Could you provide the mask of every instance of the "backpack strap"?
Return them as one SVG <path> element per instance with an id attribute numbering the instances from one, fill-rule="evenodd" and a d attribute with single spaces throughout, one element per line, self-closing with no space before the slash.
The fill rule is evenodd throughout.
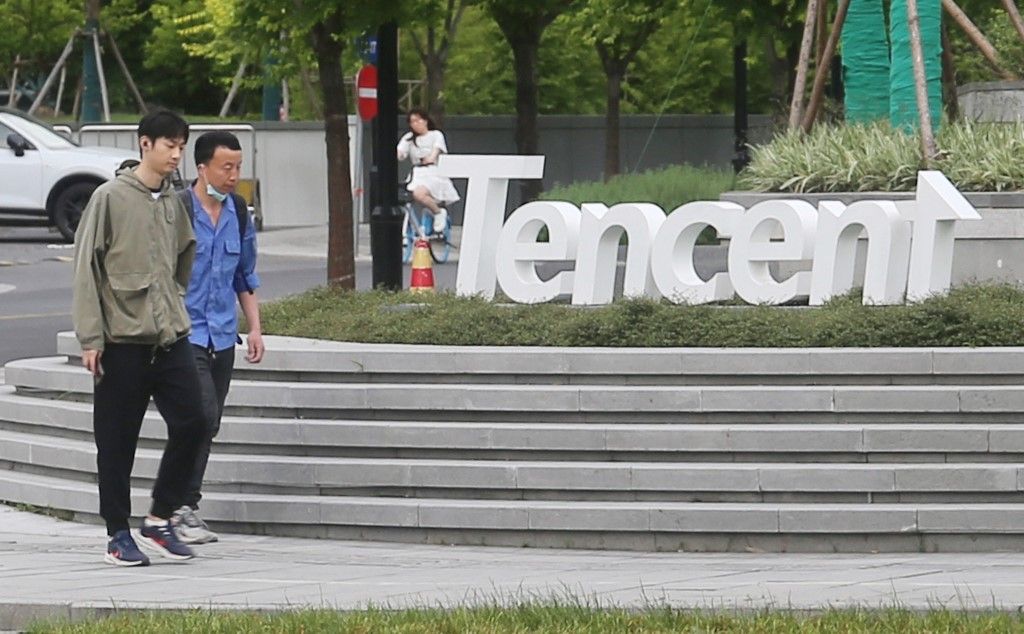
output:
<path id="1" fill-rule="evenodd" d="M 235 207 L 239 232 L 239 242 L 241 250 L 245 250 L 245 235 L 250 221 L 247 202 L 241 195 L 232 192 L 231 196 Z M 243 276 L 242 278 L 248 293 L 252 294 L 253 290 Z M 240 266 L 242 261 L 240 258 L 239 264 Z"/>
<path id="2" fill-rule="evenodd" d="M 188 215 L 190 222 L 194 227 L 195 213 L 191 192 L 189 188 L 185 188 L 177 191 L 180 200 L 182 201 Z"/>
<path id="3" fill-rule="evenodd" d="M 248 205 L 245 199 L 240 194 L 232 193 L 231 195 L 234 205 L 238 222 L 240 243 L 244 242 L 244 240 L 249 220 Z"/>

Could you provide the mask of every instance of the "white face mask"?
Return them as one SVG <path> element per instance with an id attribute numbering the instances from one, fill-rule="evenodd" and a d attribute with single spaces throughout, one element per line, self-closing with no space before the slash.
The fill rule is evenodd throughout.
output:
<path id="1" fill-rule="evenodd" d="M 228 198 L 228 194 L 222 193 L 210 184 L 208 182 L 206 186 L 206 191 L 208 195 L 219 202 L 224 202 Z"/>
<path id="2" fill-rule="evenodd" d="M 222 193 L 213 186 L 206 178 L 203 172 L 203 180 L 206 181 L 206 193 L 215 200 L 219 202 L 224 202 L 228 198 L 228 194 Z"/>

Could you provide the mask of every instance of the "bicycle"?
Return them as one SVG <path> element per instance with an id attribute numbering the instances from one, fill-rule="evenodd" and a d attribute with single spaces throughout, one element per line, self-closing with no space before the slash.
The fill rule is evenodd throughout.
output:
<path id="1" fill-rule="evenodd" d="M 452 231 L 452 217 L 449 211 L 446 221 L 444 230 L 438 234 L 433 232 L 433 215 L 426 209 L 415 204 L 410 193 L 402 189 L 399 196 L 399 200 L 404 211 L 402 235 L 403 235 L 403 263 L 411 262 L 415 244 L 417 240 L 422 239 L 428 241 L 430 254 L 433 261 L 440 264 L 448 261 L 452 249 L 455 248 L 451 241 Z"/>

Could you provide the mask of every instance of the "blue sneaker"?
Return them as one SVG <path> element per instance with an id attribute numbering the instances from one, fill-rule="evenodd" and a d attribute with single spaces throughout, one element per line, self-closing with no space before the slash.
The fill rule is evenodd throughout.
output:
<path id="1" fill-rule="evenodd" d="M 155 552 L 166 558 L 181 561 L 190 559 L 194 557 L 193 551 L 179 539 L 168 520 L 162 525 L 148 525 L 144 522 L 139 534 L 139 542 L 142 546 Z"/>
<path id="2" fill-rule="evenodd" d="M 131 535 L 129 530 L 124 529 L 117 532 L 110 538 L 104 560 L 105 562 L 113 565 L 125 567 L 138 566 L 148 566 L 150 562 L 149 558 L 140 551 Z"/>

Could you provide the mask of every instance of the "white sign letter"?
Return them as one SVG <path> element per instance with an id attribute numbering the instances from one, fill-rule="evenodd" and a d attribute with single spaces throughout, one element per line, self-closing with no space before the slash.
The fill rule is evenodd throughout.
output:
<path id="1" fill-rule="evenodd" d="M 686 302 L 696 304 L 729 299 L 735 294 L 727 273 L 717 273 L 705 282 L 694 269 L 694 253 L 697 239 L 706 226 L 713 226 L 721 239 L 732 235 L 734 226 L 743 214 L 743 208 L 738 204 L 726 202 L 701 202 L 685 203 L 668 215 L 655 238 L 652 248 L 651 263 L 652 275 L 659 290 L 663 296 L 676 303 Z"/>
<path id="2" fill-rule="evenodd" d="M 863 294 L 863 304 L 901 304 L 906 284 L 910 247 L 910 226 L 892 201 L 864 201 L 856 202 L 847 207 L 838 202 L 826 201 L 819 204 L 816 242 L 809 304 L 820 305 L 833 296 L 843 294 L 853 287 L 856 252 L 861 229 L 867 230 L 868 243 Z"/>
<path id="3" fill-rule="evenodd" d="M 560 272 L 547 281 L 542 281 L 537 274 L 535 262 L 575 260 L 580 224 L 580 210 L 569 202 L 535 201 L 518 208 L 510 217 L 502 229 L 498 238 L 496 255 L 497 279 L 505 293 L 513 302 L 528 303 L 545 302 L 572 291 L 573 273 L 569 271 Z M 548 242 L 537 242 L 538 233 L 546 226 L 548 230 Z"/>
<path id="4" fill-rule="evenodd" d="M 665 219 L 664 211 L 656 205 L 648 203 L 623 203 L 609 208 L 602 204 L 583 204 L 578 251 L 572 299 L 572 304 L 606 304 L 613 300 L 614 283 L 617 266 L 619 241 L 624 233 L 628 236 L 623 295 L 629 297 L 650 295 L 654 289 L 649 264 L 652 240 Z"/>
<path id="5" fill-rule="evenodd" d="M 773 200 L 755 204 L 738 222 L 729 249 L 729 273 L 737 294 L 750 304 L 780 304 L 808 294 L 810 285 L 810 271 L 802 271 L 781 282 L 775 280 L 769 271 L 769 263 L 780 261 L 806 261 L 812 258 L 817 212 L 809 203 L 795 200 Z M 781 227 L 782 239 L 773 241 L 772 237 L 777 227 Z"/>
<path id="6" fill-rule="evenodd" d="M 915 202 L 913 206 L 913 232 L 907 288 L 907 300 L 923 299 L 933 294 L 946 292 L 950 285 L 953 256 L 954 228 L 956 220 L 977 220 L 981 218 L 976 210 L 940 171 L 919 171 Z M 910 205 L 904 205 L 901 209 L 909 209 Z"/>
<path id="7" fill-rule="evenodd" d="M 462 241 L 456 283 L 456 293 L 460 295 L 479 294 L 489 299 L 494 297 L 496 275 L 494 253 L 490 249 L 497 240 L 504 216 L 509 179 L 539 179 L 543 177 L 544 156 L 452 155 L 442 155 L 438 161 L 437 174 L 451 178 L 468 178 L 464 211 Z"/>

